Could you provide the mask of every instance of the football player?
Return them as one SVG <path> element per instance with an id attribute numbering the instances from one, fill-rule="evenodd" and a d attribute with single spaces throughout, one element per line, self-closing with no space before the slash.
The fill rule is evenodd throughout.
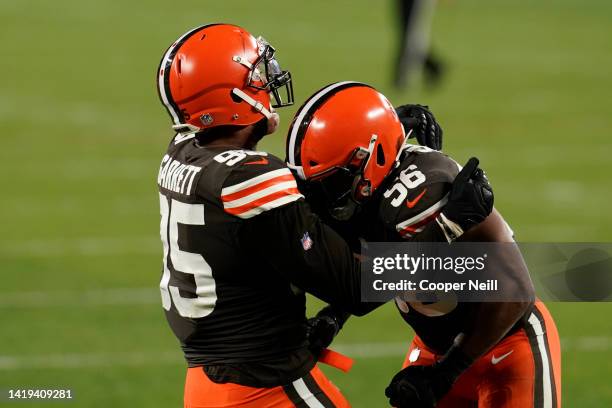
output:
<path id="1" fill-rule="evenodd" d="M 430 36 L 431 26 L 436 5 L 436 1 L 426 0 L 396 0 L 397 10 L 396 16 L 399 24 L 399 41 L 393 75 L 394 85 L 399 89 L 403 89 L 414 77 L 422 68 L 427 85 L 434 86 L 438 84 L 445 71 L 443 63 L 430 47 Z"/>
<path id="2" fill-rule="evenodd" d="M 300 188 L 315 211 L 350 242 L 358 238 L 374 241 L 398 241 L 405 240 L 451 242 L 455 240 L 514 243 L 513 234 L 500 214 L 495 209 L 489 215 L 493 202 L 490 186 L 473 157 L 462 170 L 455 161 L 440 152 L 424 147 L 405 144 L 405 131 L 393 107 L 384 96 L 368 85 L 354 82 L 338 82 L 325 87 L 308 99 L 297 112 L 287 136 L 287 163 L 299 180 Z M 396 298 L 397 309 L 416 334 L 408 350 L 403 370 L 394 376 L 385 392 L 394 407 L 559 407 L 561 402 L 559 337 L 554 323 L 544 304 L 527 300 L 520 302 L 427 303 L 409 302 Z M 519 251 L 515 244 L 504 255 L 505 274 L 512 282 L 521 299 L 534 299 L 534 289 Z M 458 217 L 447 204 L 456 194 L 468 192 L 486 207 L 470 216 Z M 451 183 L 461 178 L 470 182 L 461 184 L 461 192 Z"/>
<path id="3" fill-rule="evenodd" d="M 262 38 L 256 38 L 241 27 L 225 24 L 199 26 L 179 37 L 164 53 L 157 74 L 159 98 L 171 117 L 176 134 L 161 161 L 158 176 L 159 199 L 161 214 L 160 230 L 163 246 L 163 272 L 160 284 L 162 303 L 169 325 L 180 342 L 188 364 L 184 399 L 185 407 L 347 407 L 347 401 L 316 366 L 316 358 L 308 341 L 304 291 L 344 310 L 360 316 L 374 306 L 360 303 L 360 267 L 344 240 L 310 211 L 297 187 L 294 177 L 283 161 L 265 152 L 254 150 L 259 140 L 276 129 L 279 119 L 273 108 L 293 103 L 291 75 L 279 65 L 274 48 Z M 457 208 L 480 208 L 478 203 L 470 207 L 471 197 L 464 195 L 448 204 Z"/>

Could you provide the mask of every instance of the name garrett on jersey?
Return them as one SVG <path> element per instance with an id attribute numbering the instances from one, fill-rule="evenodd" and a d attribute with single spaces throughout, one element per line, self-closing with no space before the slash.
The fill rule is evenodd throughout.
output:
<path id="1" fill-rule="evenodd" d="M 193 192 L 194 186 L 194 180 L 196 176 L 203 169 L 200 167 L 183 163 L 170 157 L 167 153 L 162 159 L 158 175 L 158 185 L 163 188 L 180 194 L 189 195 Z"/>

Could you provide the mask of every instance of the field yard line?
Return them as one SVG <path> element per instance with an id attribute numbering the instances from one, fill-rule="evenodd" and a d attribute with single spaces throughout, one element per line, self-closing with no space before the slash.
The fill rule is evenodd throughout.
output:
<path id="1" fill-rule="evenodd" d="M 55 354 L 32 356 L 0 356 L 0 370 L 34 369 L 45 368 L 73 368 L 96 367 L 127 366 L 140 366 L 160 364 L 181 364 L 182 358 L 179 352 L 161 351 L 163 352 L 118 352 L 96 353 L 77 353 Z"/>
<path id="2" fill-rule="evenodd" d="M 89 256 L 135 254 L 154 254 L 158 253 L 161 258 L 161 241 L 155 236 L 133 236 L 131 237 L 86 237 L 71 239 L 42 239 L 7 241 L 0 241 L 0 256 L 16 256 L 39 257 L 68 256 Z"/>
<path id="3" fill-rule="evenodd" d="M 184 364 L 180 351 L 166 351 L 116 352 L 84 353 L 75 353 L 40 355 L 14 356 L 0 356 L 0 371 L 7 371 L 25 369 L 43 369 L 56 368 L 63 369 L 128 366 L 175 365 Z M 387 357 L 394 357 L 401 358 L 407 350 L 408 342 L 373 342 L 369 343 L 339 344 L 334 345 L 333 349 L 356 359 L 367 359 Z M 562 350 L 576 352 L 604 352 L 612 350 L 612 337 L 577 337 L 573 338 L 562 339 Z"/>
<path id="4" fill-rule="evenodd" d="M 12 307 L 23 308 L 28 308 L 62 306 L 94 306 L 103 305 L 110 306 L 119 305 L 152 304 L 161 303 L 159 289 L 148 287 L 146 288 L 120 288 L 87 290 L 81 291 L 77 290 L 67 291 L 35 291 L 13 292 L 0 293 L 0 309 Z"/>

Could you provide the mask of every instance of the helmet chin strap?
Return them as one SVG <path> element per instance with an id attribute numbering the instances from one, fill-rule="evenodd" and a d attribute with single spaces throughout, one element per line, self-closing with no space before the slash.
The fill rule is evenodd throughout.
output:
<path id="1" fill-rule="evenodd" d="M 368 149 L 367 147 L 368 156 L 367 160 L 363 167 L 365 170 L 369 164 L 373 156 L 374 147 L 378 137 L 376 134 L 372 134 L 372 136 L 369 142 Z"/>
<path id="2" fill-rule="evenodd" d="M 369 197 L 372 193 L 370 183 L 370 181 L 365 178 L 364 171 L 368 166 L 373 157 L 374 147 L 378 138 L 377 134 L 372 134 L 367 150 L 367 154 L 368 156 L 365 163 L 362 168 L 361 174 L 359 175 L 359 179 L 355 185 L 356 190 L 353 195 L 357 197 Z"/>
<path id="3" fill-rule="evenodd" d="M 182 136 L 186 136 L 194 134 L 201 130 L 201 129 L 196 126 L 186 123 L 181 123 L 172 126 L 173 130 L 174 130 L 179 134 Z"/>
<path id="4" fill-rule="evenodd" d="M 400 159 L 407 145 L 407 142 L 411 135 L 414 129 L 410 129 L 410 131 L 404 137 L 403 141 L 399 150 L 395 158 L 395 163 L 394 167 L 396 168 L 399 167 L 400 163 Z"/>
<path id="5" fill-rule="evenodd" d="M 270 110 L 266 109 L 264 105 L 261 102 L 257 101 L 247 94 L 241 90 L 237 88 L 233 88 L 232 93 L 244 101 L 267 118 L 268 119 L 273 118 L 273 114 Z"/>

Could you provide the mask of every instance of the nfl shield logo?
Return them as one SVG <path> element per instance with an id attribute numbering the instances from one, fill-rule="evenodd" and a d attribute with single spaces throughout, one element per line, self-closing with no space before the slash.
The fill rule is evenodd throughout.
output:
<path id="1" fill-rule="evenodd" d="M 303 248 L 305 251 L 310 249 L 312 247 L 313 243 L 312 239 L 309 237 L 309 233 L 307 232 L 306 232 L 301 239 L 301 241 Z"/>

